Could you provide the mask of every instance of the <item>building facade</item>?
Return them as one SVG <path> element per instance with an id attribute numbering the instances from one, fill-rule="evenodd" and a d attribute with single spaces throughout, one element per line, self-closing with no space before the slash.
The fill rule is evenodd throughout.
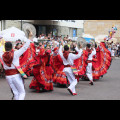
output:
<path id="1" fill-rule="evenodd" d="M 68 35 L 70 37 L 77 37 L 81 36 L 84 31 L 83 29 L 83 25 L 84 21 L 82 20 L 2 20 L 0 21 L 1 27 L 0 29 L 3 30 L 13 26 L 18 28 L 22 30 L 22 27 L 24 23 L 30 23 L 34 25 L 36 29 L 37 33 L 36 36 L 38 36 L 43 33 L 43 34 L 48 35 L 50 32 L 53 35 L 58 36 L 62 35 L 63 37 Z"/>
<path id="2" fill-rule="evenodd" d="M 3 30 L 13 26 L 18 28 L 22 30 L 22 27 L 24 23 L 30 23 L 34 25 L 36 29 L 37 33 L 36 35 L 38 36 L 43 33 L 44 34 L 49 35 L 47 34 L 52 33 L 52 35 L 54 35 L 58 36 L 62 35 L 63 37 L 69 35 L 69 37 L 78 37 L 82 36 L 82 33 L 89 34 L 95 37 L 98 35 L 105 34 L 103 35 L 108 35 L 108 32 L 112 27 L 114 24 L 118 29 L 114 37 L 118 39 L 119 42 L 120 40 L 120 20 L 1 20 L 0 23 L 0 30 Z"/>

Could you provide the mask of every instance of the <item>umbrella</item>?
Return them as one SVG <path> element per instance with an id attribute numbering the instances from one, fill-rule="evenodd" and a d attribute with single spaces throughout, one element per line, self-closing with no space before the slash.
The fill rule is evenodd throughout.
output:
<path id="1" fill-rule="evenodd" d="M 13 27 L 9 28 L 0 32 L 0 33 L 3 37 L 5 40 L 6 41 L 10 41 L 14 42 L 19 39 L 22 41 L 24 41 L 26 38 L 25 33 L 17 28 Z"/>
<path id="2" fill-rule="evenodd" d="M 94 40 L 95 39 L 92 35 L 88 34 L 83 34 L 82 36 L 89 44 L 90 42 L 90 40 L 93 39 Z"/>

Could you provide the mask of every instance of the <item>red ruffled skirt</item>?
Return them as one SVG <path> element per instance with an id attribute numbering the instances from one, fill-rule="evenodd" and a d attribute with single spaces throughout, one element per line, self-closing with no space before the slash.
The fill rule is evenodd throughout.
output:
<path id="1" fill-rule="evenodd" d="M 102 76 L 107 73 L 107 71 L 109 68 L 111 64 L 112 58 L 111 60 L 111 55 L 108 49 L 107 50 L 104 44 L 105 43 L 100 43 L 100 47 L 98 48 L 97 48 L 96 52 L 97 50 L 96 57 L 97 61 L 93 62 L 92 63 L 94 69 L 93 72 L 93 79 L 97 80 L 98 79 Z"/>
<path id="2" fill-rule="evenodd" d="M 52 81 L 53 77 L 53 71 L 51 67 L 52 66 L 45 66 L 47 67 L 41 66 L 36 66 L 38 67 L 34 67 L 33 71 L 34 77 L 32 80 L 31 84 L 28 86 L 32 89 L 37 89 L 35 90 L 40 91 L 42 88 L 42 90 L 51 91 L 53 90 L 53 79 Z"/>
<path id="3" fill-rule="evenodd" d="M 57 83 L 61 84 L 62 85 L 66 85 L 67 84 L 67 80 L 66 75 L 63 71 L 64 67 L 63 62 L 60 56 L 61 55 L 55 55 L 57 56 L 52 56 L 53 60 L 53 66 L 52 66 L 54 70 L 53 82 L 56 84 Z"/>

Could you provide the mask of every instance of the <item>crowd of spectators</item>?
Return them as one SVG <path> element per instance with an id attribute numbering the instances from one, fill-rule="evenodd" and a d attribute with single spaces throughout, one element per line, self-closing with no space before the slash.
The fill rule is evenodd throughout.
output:
<path id="1" fill-rule="evenodd" d="M 34 40 L 33 38 L 33 42 L 34 42 L 36 48 L 42 47 L 45 48 L 48 46 L 52 49 L 51 50 L 55 48 L 53 47 L 60 47 L 61 42 L 61 38 L 63 40 L 65 44 L 68 44 L 71 49 L 71 51 L 73 51 L 75 42 L 73 41 L 71 40 L 73 39 L 69 39 L 71 38 L 67 35 L 66 37 L 61 36 L 63 35 L 59 36 L 54 36 L 53 34 L 53 36 L 50 34 L 49 33 L 47 37 L 45 34 L 43 34 L 39 35 L 39 36 L 36 41 L 36 39 Z M 17 40 L 14 46 L 15 49 L 19 49 L 23 44 L 24 46 L 24 42 L 21 42 L 21 40 Z"/>
<path id="2" fill-rule="evenodd" d="M 106 46 L 107 48 L 111 53 L 112 58 L 114 59 L 116 57 L 120 57 L 120 42 L 114 43 L 113 41 L 111 42 L 106 42 Z"/>

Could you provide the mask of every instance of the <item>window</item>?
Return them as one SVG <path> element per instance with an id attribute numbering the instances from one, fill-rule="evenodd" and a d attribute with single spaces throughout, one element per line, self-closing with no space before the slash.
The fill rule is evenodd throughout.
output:
<path id="1" fill-rule="evenodd" d="M 77 29 L 74 28 L 73 31 L 73 37 L 76 37 L 77 35 Z"/>

